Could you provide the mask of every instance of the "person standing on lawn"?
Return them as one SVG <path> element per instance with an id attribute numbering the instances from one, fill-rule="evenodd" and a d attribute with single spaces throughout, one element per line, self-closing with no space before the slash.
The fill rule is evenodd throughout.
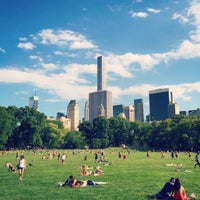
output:
<path id="1" fill-rule="evenodd" d="M 195 156 L 195 162 L 196 162 L 194 166 L 195 169 L 198 164 L 200 168 L 199 156 L 199 152 L 197 152 Z"/>
<path id="2" fill-rule="evenodd" d="M 24 155 L 21 155 L 20 158 L 18 166 L 19 174 L 19 179 L 22 180 L 24 173 L 24 171 L 26 167 L 26 161 Z"/>

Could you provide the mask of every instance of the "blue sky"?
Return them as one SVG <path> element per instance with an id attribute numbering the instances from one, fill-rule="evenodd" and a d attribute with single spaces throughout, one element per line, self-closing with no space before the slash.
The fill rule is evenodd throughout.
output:
<path id="1" fill-rule="evenodd" d="M 80 107 L 81 118 L 83 115 L 84 105 L 89 93 L 96 91 L 96 58 L 101 55 L 106 59 L 107 82 L 107 89 L 113 92 L 113 105 L 122 104 L 131 106 L 136 98 L 143 98 L 145 115 L 149 113 L 149 102 L 148 95 L 150 90 L 169 87 L 174 95 L 174 101 L 178 103 L 181 110 L 191 110 L 200 108 L 200 0 L 96 0 L 1 0 L 0 5 L 0 89 L 1 93 L 0 106 L 14 105 L 18 107 L 27 106 L 29 97 L 34 95 L 36 90 L 39 97 L 39 110 L 49 116 L 56 116 L 57 111 L 66 113 L 69 100 L 76 99 Z"/>

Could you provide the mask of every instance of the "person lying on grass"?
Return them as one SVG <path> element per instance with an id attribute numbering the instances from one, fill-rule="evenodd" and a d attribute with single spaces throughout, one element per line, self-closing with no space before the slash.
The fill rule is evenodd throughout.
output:
<path id="1" fill-rule="evenodd" d="M 63 183 L 59 183 L 59 186 L 66 186 L 74 188 L 79 187 L 85 187 L 91 185 L 98 185 L 107 184 L 107 182 L 97 182 L 90 180 L 79 180 L 75 179 L 72 175 Z"/>

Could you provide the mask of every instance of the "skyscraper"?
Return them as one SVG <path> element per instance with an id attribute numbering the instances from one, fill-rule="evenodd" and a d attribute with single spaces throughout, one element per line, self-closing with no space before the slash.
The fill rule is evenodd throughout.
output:
<path id="1" fill-rule="evenodd" d="M 100 57 L 97 58 L 97 91 L 89 94 L 89 120 L 92 121 L 93 121 L 93 119 L 97 117 L 102 116 L 103 110 L 104 107 L 105 117 L 108 118 L 112 117 L 113 110 L 112 109 L 112 92 L 106 90 L 106 77 L 105 64 L 103 59 L 101 55 Z M 99 109 L 101 109 L 101 115 L 99 111 Z"/>
<path id="2" fill-rule="evenodd" d="M 126 119 L 128 119 L 130 121 L 135 121 L 135 119 L 134 114 L 135 116 L 134 111 L 134 106 L 132 105 L 128 106 L 125 106 L 124 109 L 124 113 L 126 117 Z"/>
<path id="3" fill-rule="evenodd" d="M 71 119 L 71 129 L 72 131 L 77 130 L 78 130 L 79 122 L 79 106 L 76 101 L 77 100 L 71 100 L 68 105 L 67 110 L 67 117 Z"/>
<path id="4" fill-rule="evenodd" d="M 97 91 L 101 91 L 106 90 L 106 76 L 105 63 L 102 56 L 99 56 L 97 59 Z"/>
<path id="5" fill-rule="evenodd" d="M 178 104 L 174 102 L 173 98 L 173 94 L 174 93 L 170 92 L 170 101 L 168 107 L 168 116 L 169 118 L 174 116 L 180 114 L 179 104 L 178 106 Z"/>
<path id="6" fill-rule="evenodd" d="M 160 89 L 149 91 L 149 97 L 150 115 L 150 119 L 151 121 L 156 120 L 166 120 L 164 119 L 168 118 L 168 109 L 170 98 L 169 88 L 163 88 L 165 89 Z"/>
<path id="7" fill-rule="evenodd" d="M 115 116 L 119 116 L 119 114 L 124 112 L 124 107 L 121 103 L 120 105 L 114 105 L 113 108 L 113 114 L 114 118 Z"/>
<path id="8" fill-rule="evenodd" d="M 144 122 L 144 117 L 143 104 L 143 100 L 141 99 L 135 99 L 134 102 L 135 116 L 135 120 L 137 121 Z"/>
<path id="9" fill-rule="evenodd" d="M 168 106 L 168 117 L 170 118 L 176 115 L 180 114 L 179 105 L 176 103 L 170 102 Z"/>
<path id="10" fill-rule="evenodd" d="M 89 120 L 92 121 L 93 121 L 94 118 L 101 116 L 99 112 L 99 107 L 100 109 L 102 105 L 103 106 L 105 111 L 105 117 L 108 118 L 112 117 L 112 93 L 110 91 L 106 91 L 107 90 L 103 91 L 95 92 L 89 94 Z"/>
<path id="11" fill-rule="evenodd" d="M 29 108 L 36 108 L 34 109 L 39 110 L 39 98 L 40 97 L 36 96 L 36 92 L 35 91 L 35 96 L 29 97 Z"/>
<path id="12" fill-rule="evenodd" d="M 84 121 L 89 121 L 89 105 L 88 101 L 86 101 L 84 109 Z"/>

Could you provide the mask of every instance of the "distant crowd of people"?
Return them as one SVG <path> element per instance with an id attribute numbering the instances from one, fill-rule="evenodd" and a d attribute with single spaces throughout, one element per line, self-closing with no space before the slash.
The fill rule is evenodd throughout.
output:
<path id="1" fill-rule="evenodd" d="M 148 195 L 149 198 L 156 199 L 161 199 L 182 200 L 192 200 L 196 199 L 195 195 L 193 193 L 188 196 L 186 194 L 185 190 L 180 181 L 179 178 L 172 178 L 167 182 L 166 182 L 161 190 L 157 193 L 152 195 Z M 107 182 L 96 182 L 92 180 L 78 180 L 72 175 L 70 176 L 69 176 L 65 182 L 59 183 L 59 186 L 68 186 L 73 188 L 78 187 L 84 187 L 90 185 L 96 185 L 107 184 Z M 23 178 L 26 167 L 27 166 L 25 157 L 21 152 L 20 156 L 17 152 L 16 155 L 16 160 L 18 161 L 17 168 L 16 170 L 15 167 L 12 163 L 8 162 L 7 161 L 5 165 L 8 170 L 14 173 L 18 171 L 19 175 L 19 179 L 22 180 Z M 80 167 L 81 169 L 81 173 L 80 171 L 79 176 L 97 176 L 102 175 L 105 173 L 104 172 L 100 166 L 98 166 L 92 167 L 85 164 Z M 112 164 L 112 162 L 109 162 L 106 157 L 104 151 L 98 150 L 100 151 L 93 151 L 94 161 L 94 163 L 103 163 L 103 165 L 106 163 Z M 66 153 L 57 153 L 57 159 L 59 163 L 61 160 L 62 165 L 64 165 L 66 161 L 67 156 Z M 121 159 L 125 160 L 130 152 L 129 150 L 123 151 L 125 150 L 122 150 L 118 152 L 118 158 Z M 199 156 L 199 152 L 196 152 L 195 156 L 195 160 L 194 169 L 198 166 L 200 167 Z M 44 159 L 51 159 L 56 156 L 51 152 L 48 152 L 46 156 L 41 158 Z M 171 158 L 175 159 L 178 158 L 178 152 L 174 152 L 172 151 L 168 153 L 171 154 Z M 147 151 L 146 157 L 150 157 L 150 151 Z M 161 152 L 161 158 L 165 158 L 164 152 Z M 84 161 L 87 161 L 88 158 L 87 155 L 84 155 Z M 191 157 L 191 153 L 188 153 L 189 157 Z M 74 150 L 72 154 L 75 154 Z"/>

